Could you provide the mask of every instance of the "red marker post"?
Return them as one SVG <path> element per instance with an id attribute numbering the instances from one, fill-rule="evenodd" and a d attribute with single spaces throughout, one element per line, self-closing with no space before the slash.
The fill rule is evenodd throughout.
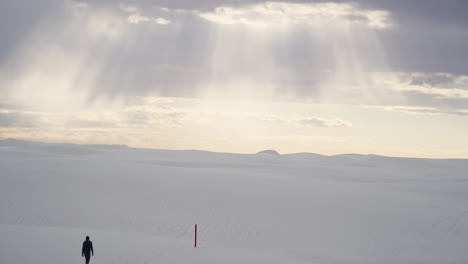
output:
<path id="1" fill-rule="evenodd" d="M 194 246 L 196 249 L 197 245 L 197 224 L 195 224 L 195 231 L 194 235 L 195 233 L 194 242 Z"/>

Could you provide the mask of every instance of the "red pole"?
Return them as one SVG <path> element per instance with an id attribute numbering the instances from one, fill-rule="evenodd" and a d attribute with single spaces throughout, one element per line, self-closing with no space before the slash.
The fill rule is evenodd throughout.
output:
<path id="1" fill-rule="evenodd" d="M 195 235 L 194 246 L 196 249 L 197 245 L 197 224 L 195 224 Z"/>

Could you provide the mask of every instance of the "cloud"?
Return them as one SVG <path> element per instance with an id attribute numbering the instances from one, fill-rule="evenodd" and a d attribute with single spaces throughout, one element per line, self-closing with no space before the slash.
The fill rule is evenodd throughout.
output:
<path id="1" fill-rule="evenodd" d="M 324 127 L 351 127 L 352 123 L 348 121 L 342 119 L 336 118 L 328 118 L 313 116 L 302 117 L 298 116 L 294 116 L 286 118 L 273 115 L 264 115 L 255 117 L 262 121 L 271 124 L 281 125 L 288 124 L 296 124 L 309 126 Z"/>
<path id="2" fill-rule="evenodd" d="M 382 108 L 388 111 L 395 111 L 408 113 L 413 114 L 448 114 L 453 115 L 468 116 L 468 108 L 466 109 L 451 109 L 441 108 L 429 107 L 407 106 L 388 106 Z"/>
<path id="3" fill-rule="evenodd" d="M 128 13 L 135 13 L 139 11 L 139 8 L 136 6 L 132 5 L 128 5 L 121 3 L 119 5 L 120 10 L 121 10 Z"/>
<path id="4" fill-rule="evenodd" d="M 158 24 L 163 25 L 167 25 L 171 23 L 171 21 L 160 17 L 158 19 L 157 17 L 154 21 Z"/>
<path id="5" fill-rule="evenodd" d="M 171 21 L 160 17 L 158 18 L 152 18 L 138 14 L 133 14 L 127 17 L 128 22 L 132 24 L 138 24 L 150 22 L 153 22 L 160 25 L 167 25 L 171 23 Z"/>
<path id="6" fill-rule="evenodd" d="M 127 19 L 129 23 L 134 24 L 139 24 L 143 22 L 148 22 L 152 20 L 152 19 L 146 16 L 144 16 L 137 14 L 131 14 Z"/>
<path id="7" fill-rule="evenodd" d="M 73 1 L 72 4 L 73 7 L 76 8 L 88 8 L 89 6 L 89 4 L 85 2 Z"/>
<path id="8" fill-rule="evenodd" d="M 31 111 L 16 109 L 0 109 L 0 127 L 40 128 L 55 129 L 63 127 L 76 128 L 166 128 L 178 126 L 184 122 L 188 113 L 187 111 L 175 108 L 172 105 L 174 101 L 167 98 L 141 97 L 139 98 L 131 98 L 112 107 L 108 105 L 91 109 L 81 109 L 74 111 L 69 110 L 64 112 L 50 111 Z"/>
<path id="9" fill-rule="evenodd" d="M 126 143 L 132 145 L 176 148 L 218 146 L 218 150 L 233 148 L 265 146 L 296 143 L 296 150 L 304 148 L 304 142 L 310 140 L 312 147 L 323 140 L 319 137 L 331 132 L 362 148 L 365 134 L 356 131 L 367 131 L 365 122 L 354 123 L 359 119 L 356 113 L 374 115 L 383 114 L 380 110 L 362 110 L 362 105 L 385 110 L 403 112 L 409 115 L 393 122 L 409 135 L 418 129 L 403 127 L 412 119 L 415 123 L 431 121 L 423 127 L 438 127 L 437 121 L 458 127 L 444 137 L 456 140 L 464 133 L 468 102 L 467 1 L 446 1 L 322 0 L 286 0 L 275 2 L 256 0 L 119 0 L 40 1 L 26 0 L 2 0 L 0 4 L 0 137 L 22 137 L 84 142 Z M 385 120 L 375 120 L 383 127 L 368 131 L 375 134 L 375 141 L 385 142 Z M 231 147 L 234 140 L 245 143 Z M 399 114 L 385 113 L 398 119 Z M 429 115 L 419 119 L 417 115 Z"/>
<path id="10" fill-rule="evenodd" d="M 328 23 L 337 23 L 362 24 L 372 28 L 386 28 L 391 26 L 388 12 L 384 10 L 361 10 L 355 5 L 348 3 L 313 3 L 309 4 L 303 3 L 271 2 L 266 2 L 239 7 L 232 7 L 226 6 L 218 7 L 211 11 L 198 13 L 202 18 L 216 23 L 232 25 L 233 24 L 241 24 L 255 26 L 272 26 L 284 24 L 294 24 L 314 26 L 322 26 Z"/>
<path id="11" fill-rule="evenodd" d="M 328 119 L 317 117 L 309 117 L 298 120 L 301 124 L 314 126 L 327 127 L 350 127 L 353 125 L 349 122 L 341 119 Z"/>
<path id="12" fill-rule="evenodd" d="M 386 1 L 290 1 L 275 2 L 249 1 L 164 1 L 66 1 L 60 4 L 44 1 L 41 6 L 31 2 L 35 10 L 27 8 L 28 0 L 16 1 L 3 1 L 0 10 L 0 29 L 4 36 L 0 50 L 0 88 L 3 103 L 36 110 L 48 111 L 66 108 L 82 109 L 94 104 L 112 103 L 128 96 L 167 96 L 200 98 L 228 96 L 233 99 L 301 101 L 352 104 L 403 105 L 422 107 L 453 107 L 461 110 L 467 102 L 466 79 L 468 64 L 465 20 L 461 13 L 466 4 L 455 0 L 440 10 L 440 3 L 434 3 L 426 8 L 434 20 L 420 10 L 420 2 Z M 272 24 L 268 30 L 257 31 L 251 25 Z M 240 26 L 222 25 L 226 22 Z"/>
<path id="13" fill-rule="evenodd" d="M 435 73 L 407 72 L 393 72 L 391 73 L 375 73 L 375 80 L 381 85 L 385 85 L 388 89 L 392 89 L 402 91 L 415 92 L 423 94 L 434 95 L 440 98 L 468 98 L 468 76 L 464 75 L 457 75 L 446 73 Z"/>

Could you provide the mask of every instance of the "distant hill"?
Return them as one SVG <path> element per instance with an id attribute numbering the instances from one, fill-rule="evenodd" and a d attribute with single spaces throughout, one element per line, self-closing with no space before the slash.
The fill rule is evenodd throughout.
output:
<path id="1" fill-rule="evenodd" d="M 258 154 L 262 154 L 271 155 L 275 156 L 280 155 L 277 151 L 273 150 L 264 150 L 256 153 Z"/>
<path id="2" fill-rule="evenodd" d="M 62 143 L 48 143 L 40 142 L 25 140 L 9 138 L 8 139 L 0 140 L 0 146 L 19 147 L 46 147 L 44 146 L 51 147 L 51 146 L 58 147 L 66 147 L 85 148 L 104 149 L 127 148 L 129 147 L 127 145 L 111 144 L 88 144 L 82 145 L 84 144 Z"/>

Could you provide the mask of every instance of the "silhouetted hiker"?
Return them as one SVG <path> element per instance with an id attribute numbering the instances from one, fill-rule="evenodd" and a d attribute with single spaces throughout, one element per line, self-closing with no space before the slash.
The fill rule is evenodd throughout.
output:
<path id="1" fill-rule="evenodd" d="M 86 264 L 89 264 L 91 255 L 91 253 L 93 257 L 94 256 L 94 252 L 92 243 L 89 239 L 89 236 L 86 236 L 86 241 L 83 242 L 82 251 L 82 257 L 85 257 L 86 261 Z"/>

